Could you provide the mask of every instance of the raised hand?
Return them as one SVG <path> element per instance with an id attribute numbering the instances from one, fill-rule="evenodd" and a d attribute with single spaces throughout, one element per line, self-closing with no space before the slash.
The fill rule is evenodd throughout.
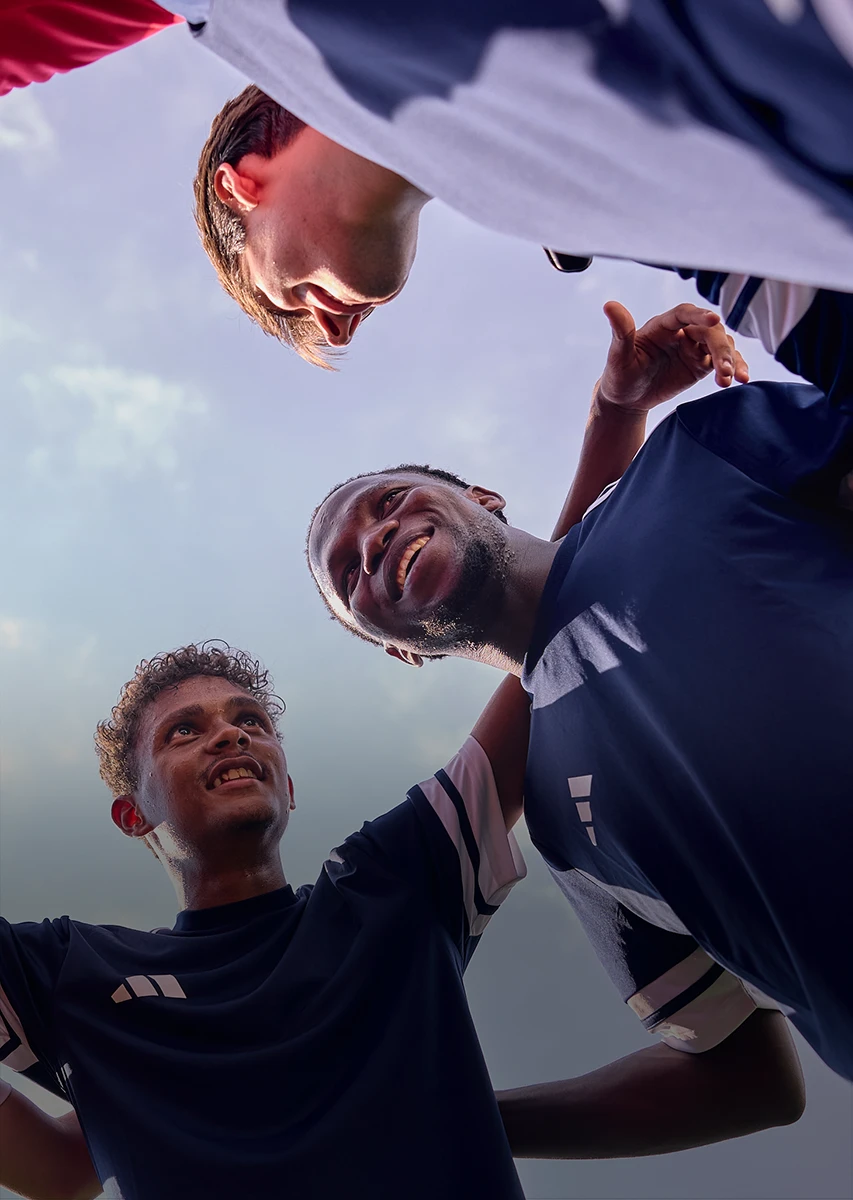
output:
<path id="1" fill-rule="evenodd" d="M 612 407 L 635 412 L 647 412 L 653 407 L 675 397 L 713 371 L 719 387 L 728 387 L 732 382 L 745 383 L 749 380 L 748 366 L 716 313 L 685 302 L 653 318 L 637 331 L 631 314 L 621 303 L 610 301 L 603 307 L 613 333 L 605 369 L 597 385 L 594 399 L 601 407 Z"/>

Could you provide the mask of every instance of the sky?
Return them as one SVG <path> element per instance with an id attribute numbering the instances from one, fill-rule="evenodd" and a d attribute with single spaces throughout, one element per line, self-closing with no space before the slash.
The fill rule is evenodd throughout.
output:
<path id="1" fill-rule="evenodd" d="M 0 493 L 2 733 L 0 900 L 5 918 L 20 920 L 62 915 L 147 929 L 173 922 L 175 898 L 155 858 L 114 830 L 92 747 L 92 733 L 140 659 L 183 643 L 217 637 L 254 652 L 271 670 L 288 706 L 283 728 L 299 804 L 282 846 L 286 875 L 294 885 L 314 879 L 328 850 L 443 764 L 462 743 L 499 677 L 489 668 L 452 659 L 415 672 L 346 634 L 328 619 L 304 564 L 304 537 L 311 510 L 330 486 L 353 473 L 413 459 L 449 468 L 506 496 L 512 523 L 547 537 L 572 477 L 590 396 L 610 340 L 601 304 L 619 298 L 641 322 L 694 293 L 668 273 L 599 259 L 582 277 L 562 276 L 549 267 L 541 249 L 476 227 L 434 201 L 424 211 L 419 256 L 404 295 L 366 322 L 336 374 L 312 368 L 254 328 L 221 290 L 199 245 L 191 214 L 191 182 L 199 149 L 215 112 L 245 81 L 176 28 L 91 67 L 0 99 L 0 382 L 4 443 Z M 577 1075 L 650 1043 L 640 1024 L 616 994 L 522 829 L 529 873 L 489 928 L 466 976 L 470 1002 L 496 1088 Z M 628 1161 L 520 1164 L 527 1199 L 840 1200 L 853 1194 L 853 1093 L 798 1040 L 810 1099 L 797 1125 L 682 1154 Z M 741 343 L 755 378 L 785 376 L 754 344 Z M 56 1112 L 45 1093 L 27 1090 Z"/>

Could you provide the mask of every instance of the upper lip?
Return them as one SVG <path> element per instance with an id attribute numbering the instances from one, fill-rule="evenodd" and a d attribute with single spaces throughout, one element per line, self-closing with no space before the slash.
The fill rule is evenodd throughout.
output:
<path id="1" fill-rule="evenodd" d="M 353 304 L 344 303 L 319 286 L 311 284 L 306 289 L 306 293 L 320 307 L 332 315 L 345 316 L 363 315 L 371 310 L 375 306 L 373 302 L 364 302 Z"/>
<path id="2" fill-rule="evenodd" d="M 231 757 L 217 760 L 212 766 L 208 772 L 206 785 L 208 789 L 212 788 L 215 781 L 220 775 L 230 770 L 243 767 L 252 771 L 258 779 L 263 779 L 265 774 L 263 766 L 252 756 L 245 755 L 236 757 Z"/>
<path id="3" fill-rule="evenodd" d="M 402 592 L 397 583 L 397 574 L 402 558 L 410 545 L 422 537 L 433 537 L 434 530 L 430 528 L 413 533 L 402 534 L 398 532 L 386 550 L 384 568 L 386 587 L 389 593 L 397 600 L 401 598 Z"/>

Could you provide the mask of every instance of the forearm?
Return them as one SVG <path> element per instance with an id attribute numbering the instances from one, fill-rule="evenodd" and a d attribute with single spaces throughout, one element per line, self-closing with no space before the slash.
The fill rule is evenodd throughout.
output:
<path id="1" fill-rule="evenodd" d="M 572 485 L 552 535 L 552 541 L 561 538 L 579 521 L 604 488 L 621 477 L 643 444 L 646 429 L 647 413 L 612 406 L 600 397 L 598 382 L 594 390 L 577 469 Z"/>
<path id="2" fill-rule="evenodd" d="M 578 1078 L 497 1092 L 501 1113 L 514 1156 L 534 1158 L 595 1158 L 628 1157 L 667 1153 L 717 1142 L 797 1120 L 803 1109 L 804 1096 L 797 1058 L 782 1016 L 772 1012 L 756 1013 L 718 1047 L 697 1056 L 657 1044 Z"/>
<path id="3" fill-rule="evenodd" d="M 75 1115 L 70 1113 L 60 1118 L 51 1117 L 14 1089 L 0 1106 L 0 1183 L 30 1200 L 89 1200 L 101 1194 L 101 1186 L 94 1171 L 84 1139 Z"/>

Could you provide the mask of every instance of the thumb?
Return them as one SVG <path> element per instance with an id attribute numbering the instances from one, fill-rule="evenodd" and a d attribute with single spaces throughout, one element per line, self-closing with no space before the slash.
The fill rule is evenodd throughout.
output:
<path id="1" fill-rule="evenodd" d="M 604 313 L 608 320 L 611 327 L 612 339 L 614 345 L 619 342 L 628 340 L 629 344 L 633 341 L 633 336 L 636 331 L 635 323 L 631 314 L 625 306 L 616 301 L 608 301 L 603 308 Z"/>

